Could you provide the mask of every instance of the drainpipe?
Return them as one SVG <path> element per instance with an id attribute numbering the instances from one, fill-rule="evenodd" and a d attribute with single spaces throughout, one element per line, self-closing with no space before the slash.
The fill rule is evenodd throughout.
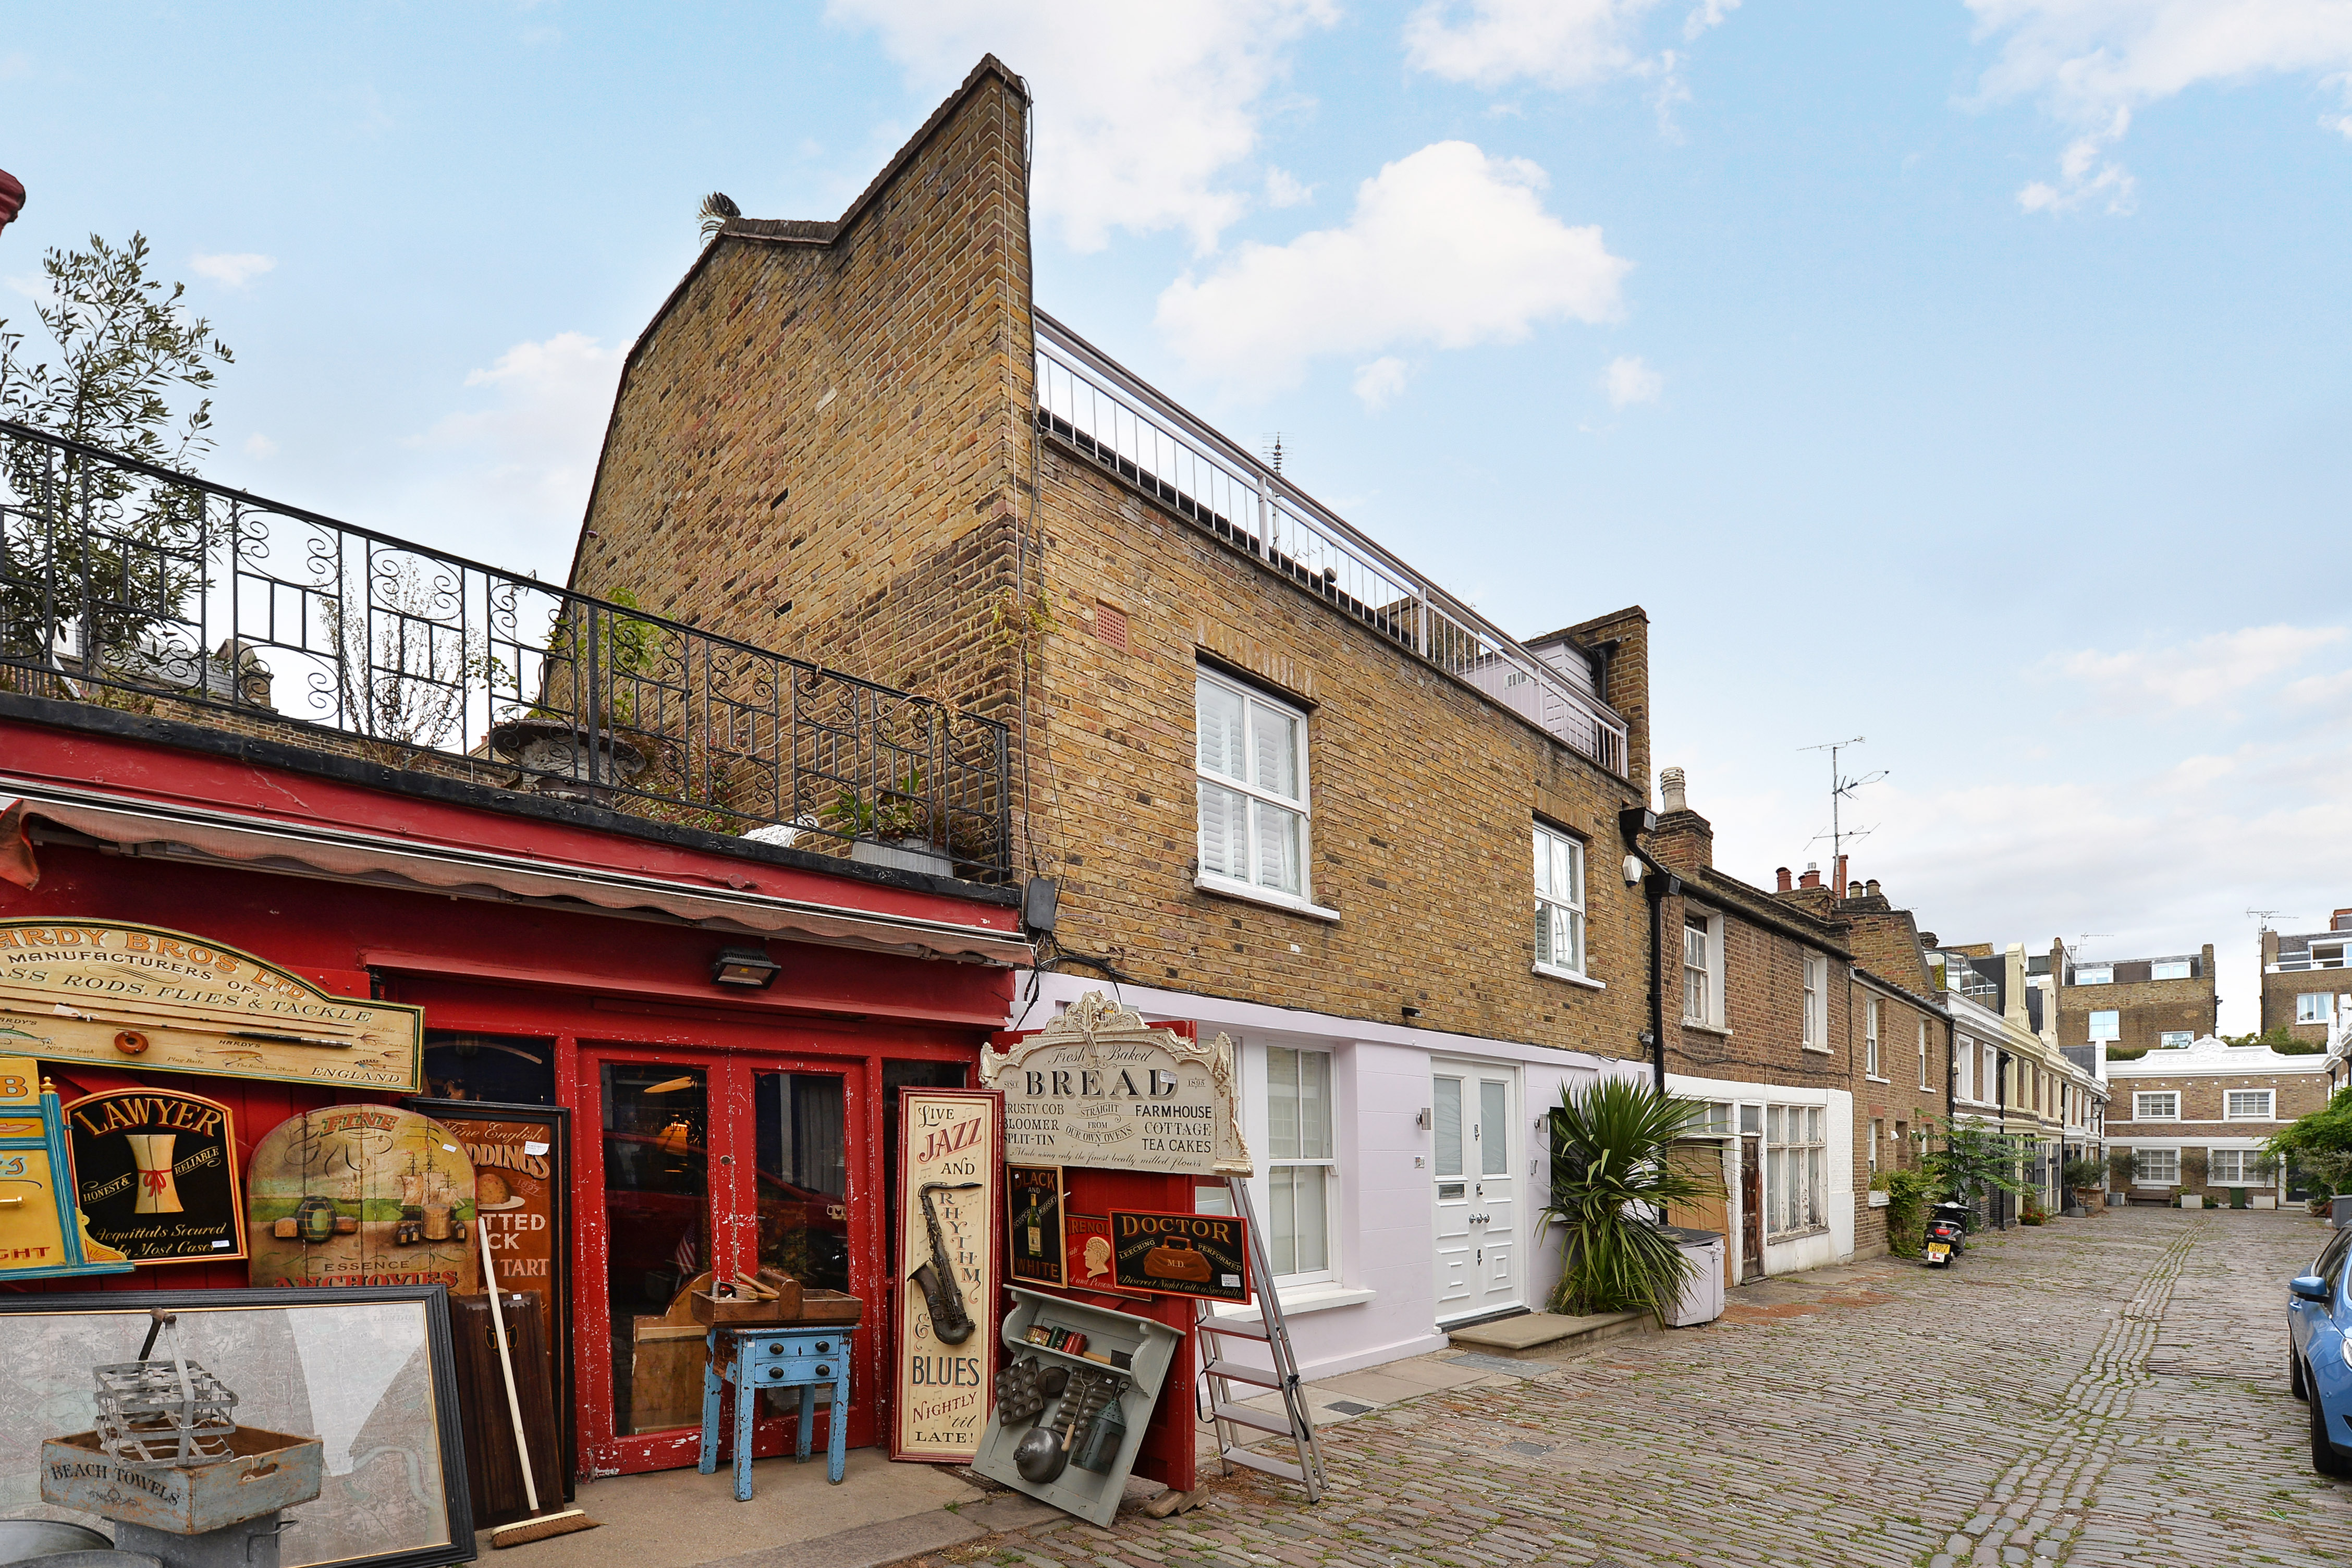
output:
<path id="1" fill-rule="evenodd" d="M 2007 1069 L 2014 1059 L 2008 1050 L 1997 1047 L 1997 1073 L 1996 1087 L 1999 1132 L 2005 1142 L 2007 1102 L 2006 1099 Z M 2000 1228 L 2008 1229 L 2006 1200 L 2009 1194 L 1997 1191 L 1991 1195 L 1994 1205 L 2003 1214 Z"/>
<path id="2" fill-rule="evenodd" d="M 1642 878 L 1647 909 L 1649 933 L 1648 990 L 1647 994 L 1649 1024 L 1643 1042 L 1649 1047 L 1654 1087 L 1660 1094 L 1665 1093 L 1666 1053 L 1664 1022 L 1662 966 L 1664 900 L 1683 891 L 1680 879 L 1640 847 L 1640 837 L 1654 829 L 1657 816 L 1644 806 L 1632 806 L 1619 811 L 1619 827 L 1630 860 L 1636 861 L 1650 873 Z"/>

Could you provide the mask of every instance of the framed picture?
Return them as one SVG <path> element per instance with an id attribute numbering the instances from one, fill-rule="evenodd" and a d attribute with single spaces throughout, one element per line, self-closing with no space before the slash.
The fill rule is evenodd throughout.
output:
<path id="1" fill-rule="evenodd" d="M 174 1089 L 142 1088 L 87 1095 L 64 1106 L 81 1206 L 92 1236 L 140 1265 L 194 1260 L 242 1259 L 247 1256 L 245 1218 L 233 1114 L 228 1105 Z"/>
<path id="2" fill-rule="evenodd" d="M 489 1237 L 500 1290 L 539 1291 L 548 1316 L 549 1387 L 555 1391 L 566 1478 L 572 1474 L 577 1439 L 572 1360 L 572 1303 L 569 1265 L 572 1225 L 571 1110 L 563 1107 L 418 1098 L 403 1101 L 454 1134 L 475 1168 L 477 1222 Z"/>
<path id="3" fill-rule="evenodd" d="M 289 1510 L 301 1524 L 280 1538 L 281 1568 L 441 1568 L 476 1556 L 445 1289 L 437 1285 L 0 1296 L 0 1515 L 41 1504 L 38 1457 L 44 1439 L 91 1431 L 96 1415 L 93 1367 L 137 1359 L 154 1307 L 177 1312 L 176 1350 L 238 1394 L 237 1424 L 320 1439 L 324 1483 L 319 1499 Z"/>
<path id="4" fill-rule="evenodd" d="M 1066 1289 L 1140 1300 L 1151 1300 L 1148 1292 L 1122 1289 L 1115 1281 L 1110 1223 L 1108 1216 L 1068 1211 L 1065 1213 Z"/>
<path id="5" fill-rule="evenodd" d="M 1003 1096 L 992 1090 L 911 1088 L 900 1090 L 899 1256 L 897 1264 L 895 1404 L 891 1458 L 968 1464 L 976 1456 L 990 1413 L 990 1395 L 998 1356 L 997 1271 L 1003 1219 Z"/>
<path id="6" fill-rule="evenodd" d="M 1066 1283 L 1064 1226 L 1065 1190 L 1061 1167 L 1009 1165 L 1005 1168 L 1006 1197 L 1010 1225 L 1010 1274 L 1013 1280 L 1061 1287 Z"/>
<path id="7" fill-rule="evenodd" d="M 1225 1215 L 1112 1209 L 1109 1214 L 1115 1283 L 1125 1290 L 1245 1303 L 1252 1299 L 1247 1267 L 1248 1249 L 1245 1220 Z"/>

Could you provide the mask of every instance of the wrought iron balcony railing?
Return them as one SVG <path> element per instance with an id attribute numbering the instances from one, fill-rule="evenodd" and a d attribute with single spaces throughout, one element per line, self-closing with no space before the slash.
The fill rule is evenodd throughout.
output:
<path id="1" fill-rule="evenodd" d="M 0 688 L 217 722 L 289 728 L 290 739 L 414 769 L 610 806 L 631 815 L 939 874 L 997 880 L 1010 874 L 1008 731 L 1002 724 L 606 600 L 601 600 L 15 424 L 0 422 Z"/>
<path id="2" fill-rule="evenodd" d="M 1626 725 L 1603 701 L 1276 474 L 1272 468 L 1148 386 L 1044 311 L 1035 312 L 1037 419 L 1041 431 L 1152 495 L 1180 516 L 1255 556 L 1340 611 L 1536 724 L 1590 759 L 1621 776 L 1626 768 Z"/>

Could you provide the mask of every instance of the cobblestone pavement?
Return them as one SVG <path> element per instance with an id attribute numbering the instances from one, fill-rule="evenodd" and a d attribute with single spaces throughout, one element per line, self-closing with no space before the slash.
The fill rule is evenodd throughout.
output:
<path id="1" fill-rule="evenodd" d="M 1161 1521 L 1129 1509 L 1107 1531 L 1060 1518 L 922 1561 L 1140 1568 L 1208 1564 L 1497 1564 L 1955 1565 L 2218 1565 L 2352 1562 L 2352 1489 L 2315 1477 L 2308 1464 L 2303 1407 L 2286 1395 L 2284 1282 L 2316 1252 L 2326 1232 L 2301 1215 L 2139 1209 L 1979 1238 L 1949 1273 L 1882 1258 L 1772 1286 L 1781 1299 L 1710 1328 L 1618 1342 L 1576 1363 L 1515 1363 L 1472 1384 L 1391 1405 L 1325 1433 L 1331 1491 L 1320 1507 L 1253 1473 L 1216 1481 L 1203 1508 Z"/>

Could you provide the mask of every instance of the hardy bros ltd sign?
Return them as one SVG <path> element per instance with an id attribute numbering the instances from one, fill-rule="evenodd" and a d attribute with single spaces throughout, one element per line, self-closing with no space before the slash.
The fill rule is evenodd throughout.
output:
<path id="1" fill-rule="evenodd" d="M 1208 1046 L 1144 1024 L 1138 1013 L 1117 1007 L 1098 992 L 1086 994 L 1045 1029 L 982 1056 L 982 1082 L 1004 1093 L 1008 1157 L 1025 1164 L 1074 1166 L 1213 1178 L 1251 1173 L 1251 1163 L 1238 1122 L 1234 1043 L 1222 1034 Z"/>
<path id="2" fill-rule="evenodd" d="M 142 1089 L 89 1095 L 64 1106 L 81 1205 L 91 1234 L 140 1265 L 184 1260 L 243 1258 L 247 1252 L 232 1115 L 228 1107 L 194 1095 L 164 1089 Z"/>
<path id="3" fill-rule="evenodd" d="M 908 1088 L 900 1092 L 898 1342 L 892 1458 L 964 1463 L 976 1457 L 987 1419 L 997 1356 L 997 1268 L 1003 1210 L 1002 1097 L 987 1090 Z"/>
<path id="4" fill-rule="evenodd" d="M 333 995 L 252 955 L 184 933 L 154 927 L 101 922 L 0 921 L 0 1047 L 47 1059 L 348 1088 L 415 1092 L 421 1088 L 422 1009 Z"/>

